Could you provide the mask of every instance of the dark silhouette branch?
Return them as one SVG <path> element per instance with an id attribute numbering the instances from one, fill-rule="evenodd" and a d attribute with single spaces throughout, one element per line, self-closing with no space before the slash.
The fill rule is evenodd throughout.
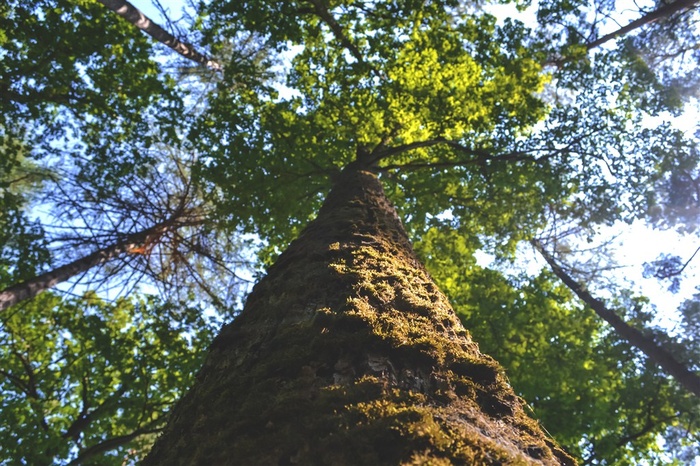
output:
<path id="1" fill-rule="evenodd" d="M 447 140 L 440 137 L 431 140 L 419 141 L 408 144 L 392 147 L 386 147 L 381 145 L 376 148 L 369 154 L 370 162 L 373 165 L 384 159 L 409 151 L 416 149 L 434 146 L 440 144 L 446 144 Z"/>
<path id="2" fill-rule="evenodd" d="M 678 418 L 680 415 L 673 415 L 660 418 L 654 421 L 650 419 L 645 424 L 638 432 L 632 433 L 619 439 L 616 444 L 618 447 L 622 447 L 629 443 L 638 439 L 648 434 L 656 429 L 658 425 L 666 423 Z"/>
<path id="3" fill-rule="evenodd" d="M 59 104 L 68 104 L 74 101 L 80 101 L 76 97 L 68 92 L 59 92 L 52 90 L 37 91 L 33 89 L 23 89 L 23 93 L 18 92 L 10 88 L 8 84 L 0 82 L 0 96 L 5 100 L 22 104 L 50 103 Z"/>
<path id="4" fill-rule="evenodd" d="M 313 13 L 326 23 L 326 24 L 331 30 L 336 39 L 340 42 L 343 47 L 346 48 L 357 61 L 362 64 L 367 64 L 362 54 L 355 44 L 349 39 L 343 30 L 342 26 L 338 24 L 334 17 L 330 13 L 322 0 L 308 0 L 313 6 Z"/>
<path id="5" fill-rule="evenodd" d="M 87 386 L 87 381 L 84 377 L 82 385 L 83 397 L 83 405 L 81 411 L 77 417 L 63 434 L 62 438 L 72 438 L 77 441 L 84 430 L 89 426 L 92 421 L 96 418 L 110 406 L 110 402 L 121 398 L 126 393 L 127 389 L 126 385 L 122 384 L 119 389 L 112 394 L 95 408 L 90 411 L 88 398 L 89 394 L 89 390 Z"/>
<path id="6" fill-rule="evenodd" d="M 671 15 L 685 10 L 689 10 L 698 5 L 699 0 L 677 0 L 673 2 L 665 4 L 652 12 L 648 13 L 624 26 L 614 31 L 586 44 L 587 51 L 593 49 L 607 42 L 660 19 L 671 16 Z"/>
<path id="7" fill-rule="evenodd" d="M 19 302 L 28 299 L 61 283 L 86 272 L 96 266 L 107 262 L 119 256 L 129 253 L 140 253 L 140 248 L 148 245 L 162 236 L 165 230 L 175 225 L 177 219 L 175 218 L 138 232 L 127 235 L 120 240 L 74 261 L 39 275 L 32 279 L 8 287 L 0 292 L 0 312 Z"/>
<path id="8" fill-rule="evenodd" d="M 30 389 L 27 384 L 22 381 L 21 378 L 16 376 L 10 372 L 2 369 L 0 369 L 0 375 L 4 377 L 9 380 L 12 385 L 13 385 L 27 396 L 32 398 L 32 393 Z"/>
<path id="9" fill-rule="evenodd" d="M 180 40 L 155 23 L 138 9 L 130 3 L 124 0 L 97 0 L 102 4 L 143 31 L 154 39 L 170 48 L 185 58 L 215 71 L 220 71 L 222 68 L 221 64 L 201 53 L 192 45 Z"/>
<path id="10" fill-rule="evenodd" d="M 137 429 L 129 434 L 111 438 L 90 447 L 84 450 L 72 461 L 67 466 L 76 466 L 84 463 L 89 459 L 94 457 L 104 452 L 110 451 L 131 441 L 142 435 L 158 433 L 163 429 L 161 428 L 155 428 L 146 427 Z"/>
<path id="11" fill-rule="evenodd" d="M 666 372 L 675 378 L 678 383 L 696 396 L 700 397 L 700 376 L 692 372 L 684 365 L 675 359 L 673 355 L 664 348 L 658 345 L 654 340 L 628 324 L 614 312 L 606 307 L 604 303 L 591 295 L 584 285 L 580 284 L 564 270 L 544 247 L 540 241 L 534 239 L 530 241 L 533 246 L 543 257 L 557 277 L 573 291 L 583 302 L 594 310 L 596 314 L 610 324 L 620 336 L 626 339 L 629 343 L 642 351 L 649 359 L 657 364 Z"/>
<path id="12" fill-rule="evenodd" d="M 527 152 L 521 151 L 516 151 L 504 154 L 494 155 L 486 149 L 473 149 L 456 142 L 440 137 L 434 139 L 414 142 L 409 144 L 387 148 L 380 146 L 365 157 L 369 160 L 364 161 L 365 165 L 374 166 L 380 161 L 405 152 L 417 149 L 430 147 L 442 144 L 448 146 L 458 152 L 472 156 L 473 158 L 462 160 L 431 162 L 412 162 L 404 164 L 389 164 L 373 168 L 379 172 L 386 172 L 392 170 L 414 170 L 428 168 L 447 168 L 484 163 L 488 161 L 520 161 L 524 160 L 536 162 L 549 158 L 564 151 L 565 149 L 553 151 L 545 156 L 538 158 Z"/>
<path id="13" fill-rule="evenodd" d="M 660 279 L 666 279 L 674 277 L 680 275 L 687 267 L 692 261 L 695 257 L 700 251 L 700 247 L 698 247 L 688 260 L 683 264 L 679 267 L 673 269 L 662 267 L 654 273 L 654 277 Z"/>

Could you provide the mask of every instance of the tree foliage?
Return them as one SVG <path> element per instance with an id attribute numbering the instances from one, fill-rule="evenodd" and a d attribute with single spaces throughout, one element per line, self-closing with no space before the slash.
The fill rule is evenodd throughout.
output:
<path id="1" fill-rule="evenodd" d="M 201 315 L 201 309 L 172 306 L 153 298 L 121 299 L 111 304 L 89 292 L 78 298 L 65 299 L 46 293 L 3 314 L 0 335 L 0 399 L 2 403 L 0 441 L 4 446 L 0 460 L 3 464 L 98 464 L 123 464 L 125 458 L 138 459 L 163 426 L 168 408 L 179 397 L 180 387 L 190 384 L 194 373 L 201 363 L 201 351 L 212 338 L 212 329 Z"/>

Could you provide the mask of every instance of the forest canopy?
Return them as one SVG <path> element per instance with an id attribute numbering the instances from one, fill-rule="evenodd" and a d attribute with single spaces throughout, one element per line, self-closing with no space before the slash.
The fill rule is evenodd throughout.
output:
<path id="1" fill-rule="evenodd" d="M 317 213 L 333 182 L 347 165 L 359 161 L 374 169 L 403 222 L 416 251 L 478 345 L 502 364 L 512 386 L 555 440 L 582 464 L 687 464 L 700 458 L 698 383 L 700 365 L 700 292 L 693 283 L 697 250 L 682 251 L 672 244 L 649 245 L 659 256 L 633 267 L 616 259 L 614 234 L 631 225 L 638 231 L 664 231 L 698 246 L 700 203 L 698 128 L 679 128 L 679 121 L 697 121 L 700 2 L 687 0 L 641 2 L 565 0 L 469 2 L 459 1 L 211 0 L 181 4 L 85 0 L 11 0 L 0 6 L 0 453 L 0 464 L 124 464 L 142 459 L 165 424 L 170 406 L 188 389 L 219 326 L 236 318 L 252 285 Z"/>

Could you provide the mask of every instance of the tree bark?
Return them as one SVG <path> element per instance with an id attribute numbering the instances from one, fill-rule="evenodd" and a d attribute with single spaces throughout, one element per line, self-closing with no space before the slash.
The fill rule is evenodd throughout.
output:
<path id="1" fill-rule="evenodd" d="M 102 4 L 143 31 L 156 40 L 167 46 L 182 56 L 201 65 L 216 71 L 221 70 L 221 65 L 217 62 L 197 51 L 195 47 L 190 44 L 181 41 L 154 22 L 133 5 L 125 0 L 97 0 Z"/>
<path id="2" fill-rule="evenodd" d="M 497 362 L 480 352 L 447 301 L 416 258 L 400 220 L 373 173 L 349 166 L 339 175 L 318 216 L 287 249 L 252 291 L 240 316 L 222 329 L 212 346 L 194 387 L 178 403 L 164 432 L 143 464 L 147 465 L 298 464 L 314 465 L 347 464 L 574 464 L 573 460 L 546 437 L 536 422 L 528 418 Z"/>
<path id="3" fill-rule="evenodd" d="M 649 359 L 657 364 L 666 372 L 675 378 L 678 383 L 696 396 L 700 396 L 700 377 L 691 371 L 683 364 L 677 361 L 674 356 L 665 349 L 657 344 L 654 340 L 628 324 L 614 312 L 606 307 L 604 303 L 591 295 L 586 288 L 565 272 L 563 269 L 538 241 L 532 240 L 532 244 L 540 253 L 550 266 L 553 271 L 581 300 L 595 311 L 597 315 L 610 324 L 620 336 L 643 352 Z"/>
<path id="4" fill-rule="evenodd" d="M 67 264 L 56 268 L 24 282 L 8 287 L 0 292 L 0 311 L 32 297 L 93 268 L 123 254 L 134 251 L 139 253 L 144 244 L 149 243 L 153 237 L 160 235 L 170 222 L 166 222 L 144 230 L 128 235 L 124 239 Z"/>
<path id="5" fill-rule="evenodd" d="M 649 24 L 662 18 L 668 17 L 673 14 L 684 10 L 688 10 L 699 4 L 698 0 L 677 0 L 671 3 L 668 3 L 616 30 L 597 39 L 586 44 L 586 49 L 591 50 L 609 41 L 626 34 L 645 25 Z"/>

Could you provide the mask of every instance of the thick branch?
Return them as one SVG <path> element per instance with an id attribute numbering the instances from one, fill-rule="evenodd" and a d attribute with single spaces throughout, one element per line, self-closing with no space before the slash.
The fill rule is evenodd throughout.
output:
<path id="1" fill-rule="evenodd" d="M 505 154 L 495 155 L 491 154 L 488 150 L 480 149 L 471 149 L 457 142 L 438 137 L 430 140 L 416 142 L 399 146 L 377 149 L 368 155 L 370 162 L 364 164 L 372 166 L 380 161 L 388 158 L 414 149 L 430 147 L 441 144 L 445 144 L 459 152 L 472 156 L 473 158 L 466 160 L 461 160 L 437 162 L 413 162 L 405 164 L 390 164 L 375 169 L 383 172 L 396 169 L 405 170 L 411 170 L 427 168 L 435 168 L 456 167 L 480 163 L 491 160 L 496 161 L 505 161 L 522 160 L 535 161 L 540 160 L 525 152 L 521 152 L 517 151 Z M 550 157 L 549 155 L 543 158 Z"/>
<path id="2" fill-rule="evenodd" d="M 33 396 L 29 386 L 21 380 L 21 378 L 16 376 L 10 372 L 6 371 L 7 370 L 0 369 L 0 376 L 2 376 L 9 380 L 11 384 L 24 393 L 26 396 L 31 397 Z"/>
<path id="3" fill-rule="evenodd" d="M 677 418 L 679 415 L 675 415 L 671 416 L 667 416 L 653 421 L 649 420 L 638 432 L 623 437 L 617 441 L 617 446 L 622 447 L 631 442 L 635 440 L 648 434 L 654 430 L 660 425 L 671 421 Z"/>
<path id="4" fill-rule="evenodd" d="M 104 452 L 106 452 L 128 443 L 133 440 L 142 435 L 151 434 L 160 432 L 163 428 L 141 428 L 135 430 L 129 434 L 111 438 L 90 447 L 82 451 L 77 458 L 70 462 L 68 466 L 76 466 L 84 463 L 89 459 Z"/>
<path id="5" fill-rule="evenodd" d="M 182 56 L 188 59 L 213 70 L 218 71 L 222 69 L 219 63 L 197 51 L 193 45 L 181 41 L 154 22 L 130 3 L 124 0 L 97 0 L 102 4 L 146 33 L 159 42 L 167 46 Z"/>
<path id="6" fill-rule="evenodd" d="M 40 92 L 33 89 L 23 89 L 24 93 L 20 93 L 14 90 L 10 89 L 9 85 L 0 82 L 0 94 L 4 100 L 24 104 L 30 104 L 47 102 L 61 104 L 68 104 L 74 96 L 68 93 L 58 93 L 50 90 Z"/>
<path id="7" fill-rule="evenodd" d="M 119 241 L 72 262 L 39 275 L 32 279 L 17 284 L 0 291 L 0 312 L 22 301 L 30 298 L 76 276 L 125 253 L 133 251 L 138 252 L 138 248 L 150 242 L 153 238 L 162 234 L 163 230 L 173 224 L 173 219 L 142 231 L 131 234 Z"/>
<path id="8" fill-rule="evenodd" d="M 673 14 L 684 10 L 688 10 L 700 3 L 698 0 L 677 0 L 671 3 L 665 4 L 659 8 L 645 15 L 614 31 L 586 44 L 586 48 L 589 50 L 593 49 L 607 42 L 653 22 L 659 19 L 671 16 Z"/>
<path id="9" fill-rule="evenodd" d="M 393 147 L 386 147 L 381 145 L 374 149 L 371 153 L 367 154 L 369 161 L 369 165 L 374 165 L 382 160 L 408 151 L 420 148 L 431 147 L 440 144 L 444 144 L 448 142 L 442 137 L 439 137 L 431 140 L 420 141 Z"/>
<path id="10" fill-rule="evenodd" d="M 92 421 L 109 407 L 111 402 L 121 398 L 127 390 L 126 385 L 122 384 L 118 390 L 112 394 L 97 407 L 90 412 L 86 393 L 87 391 L 86 382 L 84 378 L 83 387 L 84 392 L 83 399 L 83 408 L 78 416 L 63 434 L 62 438 L 72 438 L 77 441 L 79 438 L 81 433 L 89 426 Z"/>
<path id="11" fill-rule="evenodd" d="M 657 364 L 665 371 L 672 376 L 685 388 L 700 398 L 700 377 L 691 371 L 684 365 L 676 360 L 674 356 L 643 333 L 629 325 L 614 312 L 606 307 L 604 303 L 591 295 L 585 287 L 579 283 L 572 277 L 557 263 L 552 255 L 546 251 L 542 244 L 536 240 L 532 240 L 531 243 L 547 262 L 555 274 L 585 303 L 595 311 L 597 315 L 610 324 L 618 333 L 622 337 L 642 351 L 649 359 Z"/>
<path id="12" fill-rule="evenodd" d="M 336 22 L 335 18 L 331 15 L 326 6 L 324 5 L 322 0 L 308 0 L 313 5 L 315 14 L 328 25 L 336 39 L 341 43 L 343 47 L 347 49 L 356 60 L 360 63 L 365 64 L 364 58 L 362 54 L 355 44 L 348 38 L 343 30 L 342 26 Z"/>

